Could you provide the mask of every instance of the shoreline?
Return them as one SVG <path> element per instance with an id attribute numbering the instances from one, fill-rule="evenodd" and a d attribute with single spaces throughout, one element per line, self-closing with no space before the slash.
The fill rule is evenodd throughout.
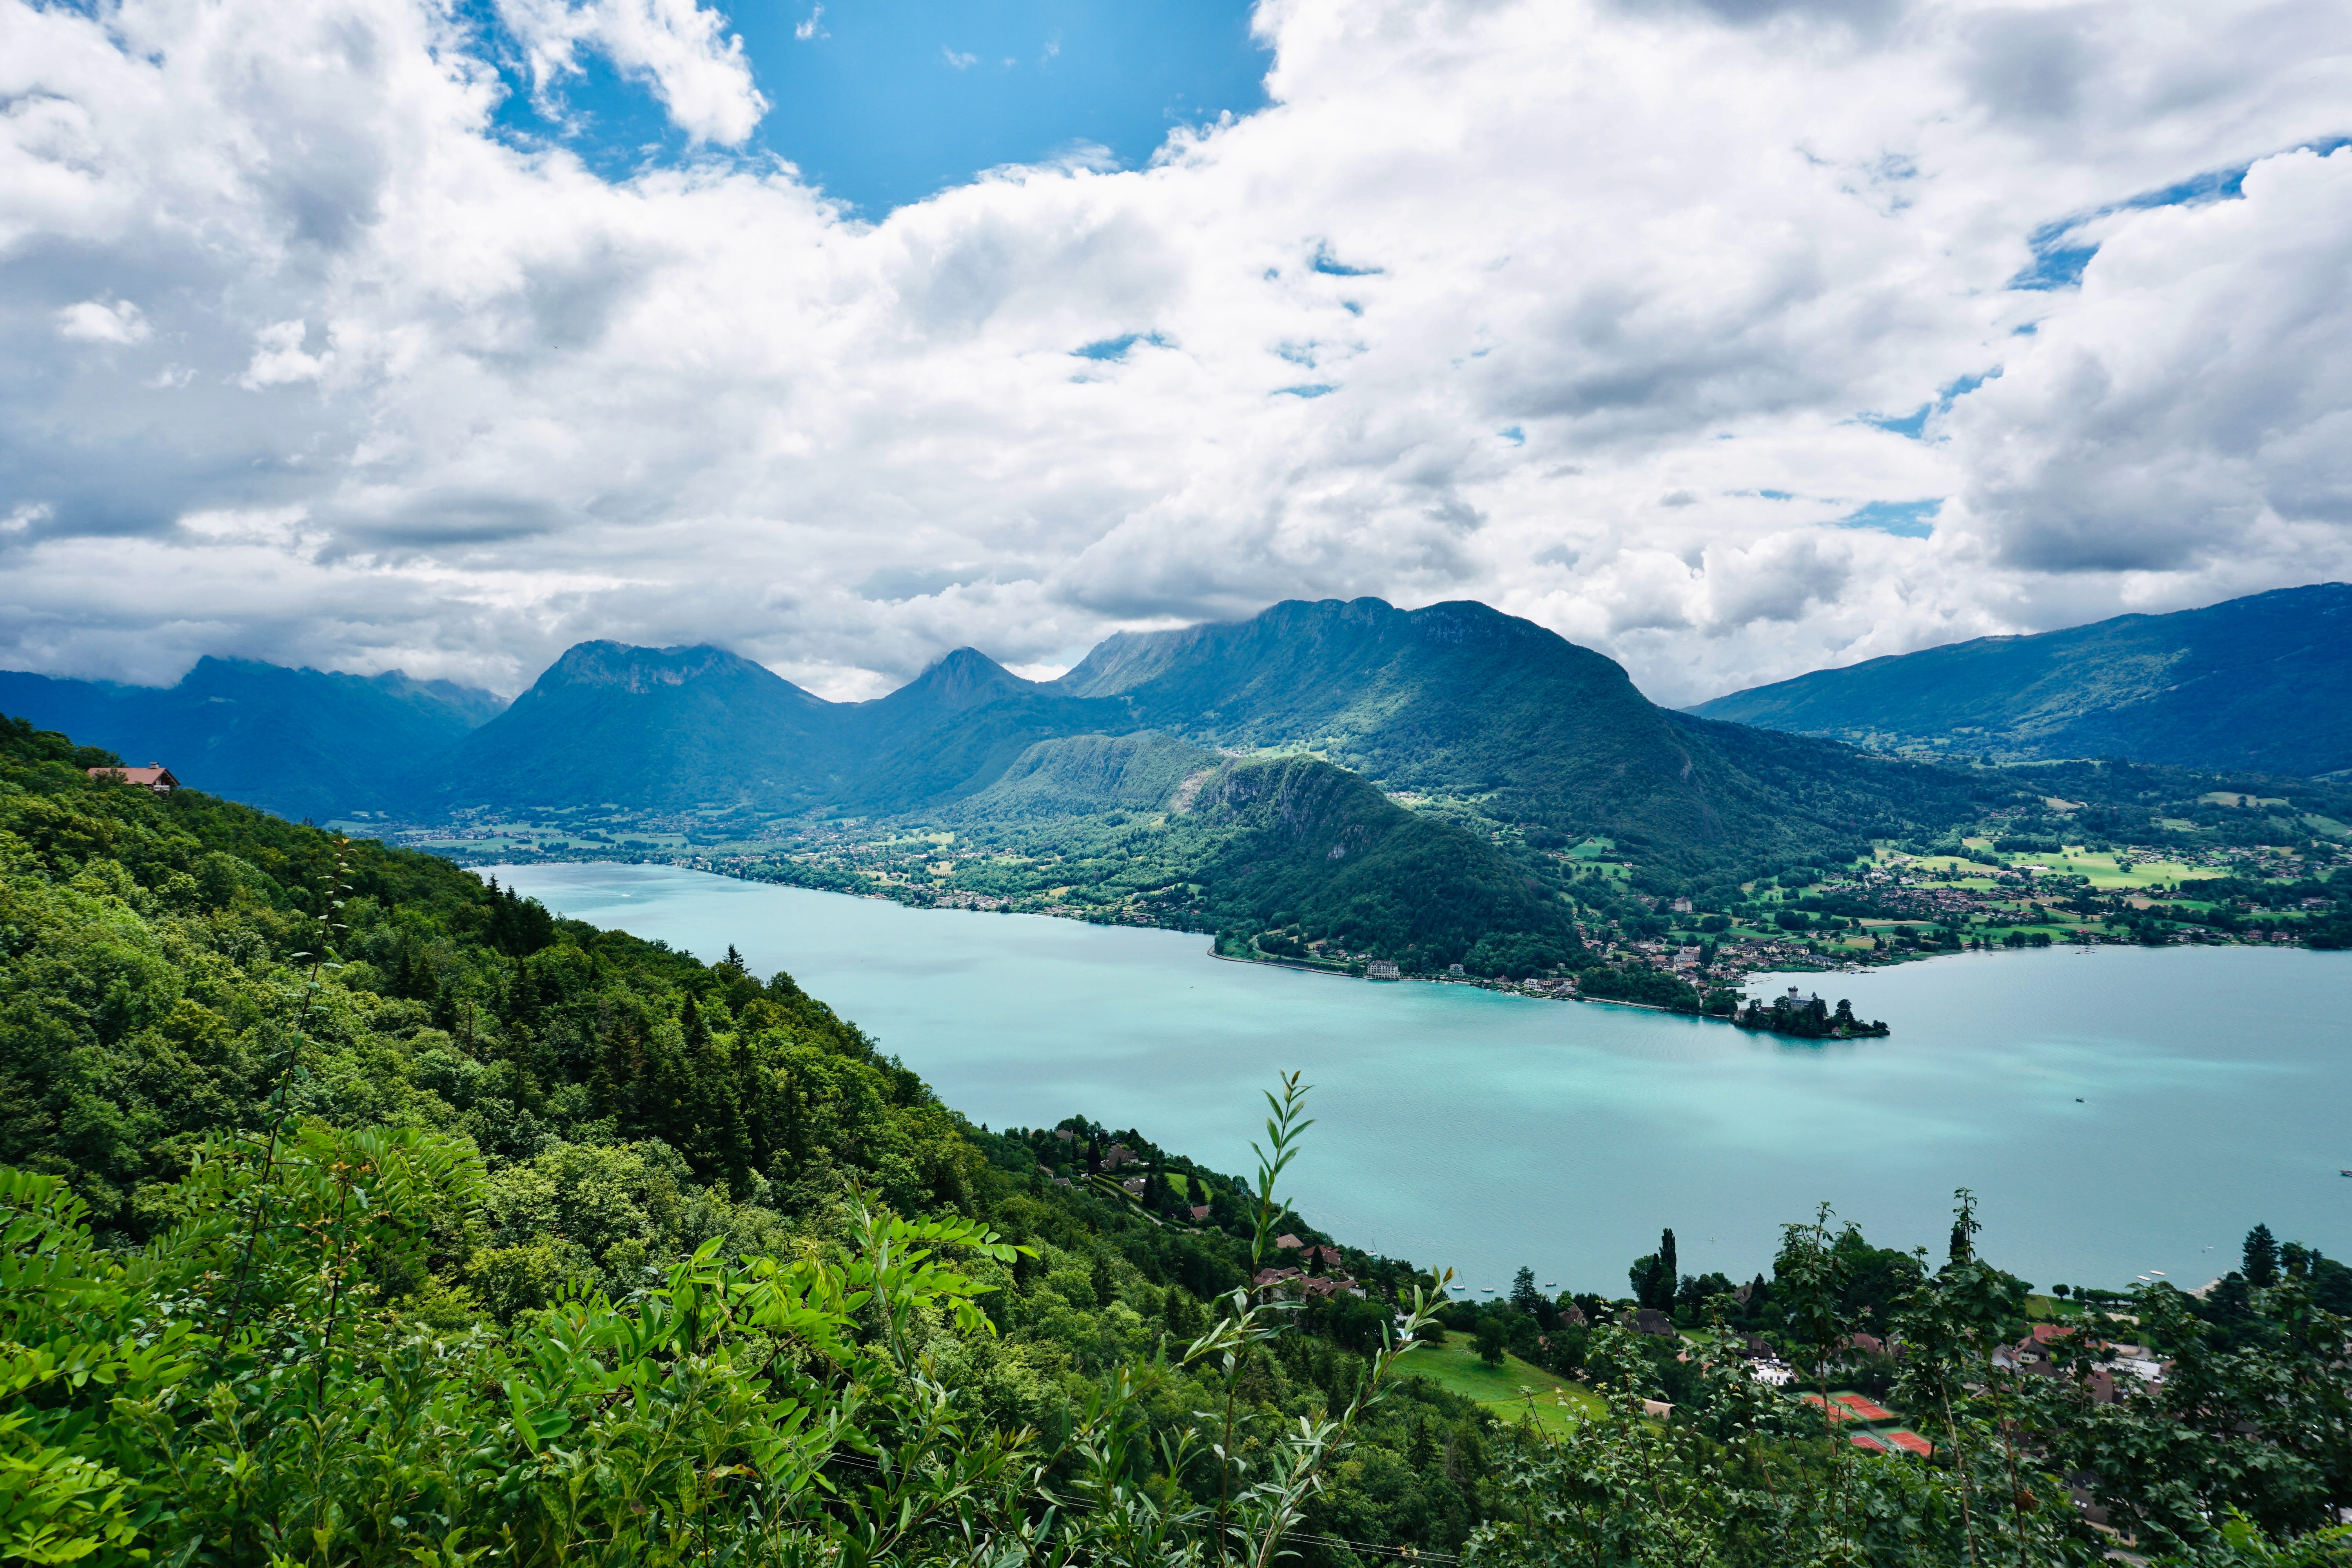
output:
<path id="1" fill-rule="evenodd" d="M 889 890 L 856 891 L 747 875 L 699 858 L 597 855 L 590 857 L 458 864 L 467 870 L 485 875 L 502 868 L 618 865 L 662 867 L 751 883 L 897 904 L 912 911 L 1030 916 L 1094 925 L 1201 935 L 1199 928 L 1121 920 L 1100 921 L 1061 910 L 1018 910 L 925 902 L 897 897 Z M 1940 959 L 1998 956 L 2012 950 L 1998 948 L 1976 951 L 1942 949 L 1874 955 L 1871 962 L 1812 952 L 1811 966 L 1761 968 L 1742 973 L 1730 986 L 1744 989 L 1756 976 L 1837 973 L 1864 974 Z M 1683 1014 L 1660 1005 L 1577 994 L 1543 994 L 1517 990 L 1516 984 L 1467 976 L 1400 975 L 1399 981 L 1465 984 L 1538 1000 L 1586 1002 L 1686 1016 L 1714 1017 L 1705 1014 Z M 2088 941 L 2051 943 L 2088 956 L 2104 948 L 2236 948 L 2325 952 L 2305 942 L 2171 942 L 2151 945 L 2100 934 Z M 1208 956 L 1225 962 L 1269 966 L 1343 979 L 1368 979 L 1332 967 L 1271 957 L 1239 958 L 1215 952 L 1213 936 Z M 1885 1036 L 1823 1037 L 1823 1038 L 1881 1038 Z"/>

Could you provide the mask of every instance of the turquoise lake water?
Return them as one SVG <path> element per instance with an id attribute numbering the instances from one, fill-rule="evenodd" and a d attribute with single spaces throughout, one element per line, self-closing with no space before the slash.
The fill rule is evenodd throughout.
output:
<path id="1" fill-rule="evenodd" d="M 559 912 L 716 957 L 732 942 L 761 975 L 782 967 L 923 1075 L 947 1102 L 989 1126 L 1046 1125 L 1077 1112 L 1239 1173 L 1278 1068 L 1305 1069 L 1318 1118 L 1292 1189 L 1302 1214 L 1352 1244 L 1458 1270 L 1466 1286 L 1505 1289 L 1520 1263 L 1563 1287 L 1622 1294 L 1627 1265 L 1675 1227 L 1683 1268 L 1747 1277 L 1768 1268 L 1782 1225 L 1826 1199 L 1878 1245 L 1943 1251 L 1954 1187 L 1979 1194 L 1986 1255 L 2033 1281 L 2121 1286 L 2154 1269 L 2193 1288 L 2231 1266 L 2252 1224 L 2352 1258 L 2352 954 L 2250 948 L 2067 951 L 1951 956 L 1871 973 L 1799 977 L 1894 1027 L 1892 1039 L 1843 1043 L 1782 1042 L 1709 1021 L 1425 984 L 1376 984 L 1215 960 L 1202 937 L 1034 917 L 929 910 L 656 867 L 583 865 L 488 868 Z"/>

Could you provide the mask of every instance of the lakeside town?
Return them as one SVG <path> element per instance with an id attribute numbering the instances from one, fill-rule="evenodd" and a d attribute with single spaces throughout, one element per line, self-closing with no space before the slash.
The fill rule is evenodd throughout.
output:
<path id="1" fill-rule="evenodd" d="M 1738 899 L 1665 898 L 1636 890 L 1607 840 L 1591 840 L 1551 857 L 1569 868 L 1563 883 L 1579 906 L 1574 932 L 1596 957 L 1705 984 L 1736 985 L 1749 973 L 1878 965 L 1953 952 L 2073 943 L 2326 945 L 2324 928 L 2344 901 L 2331 875 L 2352 866 L 2352 837 L 2315 837 L 2301 845 L 2182 847 L 2177 845 L 2047 841 L 2047 848 L 2018 849 L 1990 832 L 1958 839 L 1937 854 L 1879 846 L 1867 862 L 1825 870 L 1800 868 L 1738 884 Z M 482 810 L 435 826 L 352 819 L 333 826 L 475 865 L 610 861 L 658 864 L 898 901 L 911 907 L 1042 915 L 1108 923 L 1192 929 L 1183 886 L 1104 886 L 1075 858 L 1015 854 L 950 829 L 858 822 L 785 823 L 726 813 L 549 813 L 506 816 Z M 1364 975 L 1380 958 L 1322 942 L 1288 944 L 1278 929 L 1260 933 L 1255 958 Z M 1534 993 L 1559 989 L 1548 978 L 1510 982 Z"/>

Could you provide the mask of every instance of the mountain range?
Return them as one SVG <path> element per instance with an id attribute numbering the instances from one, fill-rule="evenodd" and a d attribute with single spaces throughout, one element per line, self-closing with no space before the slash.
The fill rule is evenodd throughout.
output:
<path id="1" fill-rule="evenodd" d="M 1034 767 L 1033 748 L 1077 736 L 1157 734 L 1216 752 L 1294 752 L 1405 794 L 1441 795 L 1473 805 L 1480 816 L 1554 837 L 1606 837 L 1647 863 L 1687 876 L 1726 864 L 1850 857 L 1872 837 L 1936 826 L 1969 811 L 1977 786 L 1951 772 L 1878 758 L 1841 743 L 1710 722 L 1648 702 L 1618 664 L 1539 626 L 1473 602 L 1408 610 L 1361 600 L 1283 603 L 1246 621 L 1109 639 L 1057 681 L 1028 682 L 968 647 L 948 655 L 907 686 L 872 702 L 827 703 L 757 665 L 714 647 L 642 649 L 599 643 L 572 648 L 505 712 L 461 738 L 436 765 L 418 802 L 436 809 L 606 803 L 642 806 L 748 803 L 778 812 L 817 808 L 864 815 L 948 811 Z"/>
<path id="2" fill-rule="evenodd" d="M 2333 584 L 2032 637 L 1988 639 L 1805 677 L 1676 712 L 1650 702 L 1613 660 L 1475 602 L 1401 610 L 1378 599 L 1284 603 L 1245 620 L 1108 638 L 1058 680 L 1027 681 L 970 647 L 950 652 L 902 688 L 870 702 L 831 702 L 724 648 L 575 645 L 517 699 L 393 674 L 366 678 L 207 658 L 168 690 L 0 673 L 0 708 L 139 760 L 165 761 L 186 784 L 297 816 L 376 812 L 430 821 L 467 810 L 741 808 L 758 818 L 922 820 L 1153 889 L 1196 919 L 1290 914 L 1302 927 L 1378 931 L 1390 949 L 1457 952 L 1482 929 L 1561 936 L 1558 854 L 1596 839 L 1652 894 L 1721 892 L 1775 867 L 1841 863 L 1876 839 L 1929 837 L 2040 794 L 2021 778 L 1883 754 L 1888 745 L 1924 744 L 1965 760 L 2123 752 L 2166 762 L 2315 772 L 2352 763 L 2347 640 L 2352 590 Z"/>
<path id="3" fill-rule="evenodd" d="M 206 657 L 173 687 L 158 689 L 0 671 L 0 711 L 119 753 L 130 763 L 163 761 L 185 784 L 296 819 L 390 808 L 411 796 L 420 770 L 507 706 L 496 694 L 443 680 L 419 681 L 396 671 L 368 677 Z"/>
<path id="4" fill-rule="evenodd" d="M 1706 718 L 1891 748 L 1923 748 L 2001 762 L 2109 756 L 2205 770 L 2319 776 L 2352 770 L 2352 585 L 2336 583 L 2272 592 L 2167 615 L 2132 615 L 2046 634 L 1980 638 L 1811 674 L 1717 698 L 1690 710 Z"/>

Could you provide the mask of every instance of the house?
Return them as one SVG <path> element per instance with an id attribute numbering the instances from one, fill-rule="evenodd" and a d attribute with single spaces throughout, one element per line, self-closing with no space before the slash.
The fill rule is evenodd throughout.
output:
<path id="1" fill-rule="evenodd" d="M 120 766 L 89 768 L 85 771 L 93 779 L 105 778 L 142 787 L 160 796 L 168 796 L 180 786 L 180 782 L 161 763 L 152 763 L 142 767 Z"/>
<path id="2" fill-rule="evenodd" d="M 1368 963 L 1365 978 L 1371 981 L 1397 981 L 1401 979 L 1400 968 L 1393 961 L 1383 959 L 1374 959 Z"/>
<path id="3" fill-rule="evenodd" d="M 1120 1184 L 1123 1190 L 1132 1196 L 1140 1198 L 1144 1194 L 1147 1181 L 1142 1177 L 1124 1179 Z"/>
<path id="4" fill-rule="evenodd" d="M 1212 1210 L 1211 1205 L 1203 1204 L 1190 1206 L 1190 1217 L 1196 1223 L 1207 1220 L 1210 1216 Z"/>
<path id="5" fill-rule="evenodd" d="M 1641 1308 L 1634 1314 L 1634 1328 L 1638 1332 L 1672 1337 L 1677 1331 L 1670 1317 L 1664 1312 L 1653 1308 Z"/>
<path id="6" fill-rule="evenodd" d="M 1278 1249 L 1288 1250 L 1301 1250 L 1307 1246 L 1295 1234 L 1284 1233 L 1276 1237 L 1276 1245 Z"/>

